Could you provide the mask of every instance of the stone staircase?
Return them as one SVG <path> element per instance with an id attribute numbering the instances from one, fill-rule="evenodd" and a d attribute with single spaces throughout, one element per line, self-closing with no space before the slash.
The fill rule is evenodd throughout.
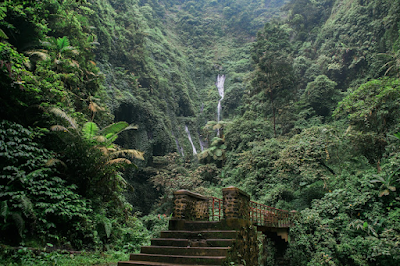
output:
<path id="1" fill-rule="evenodd" d="M 281 210 L 252 201 L 248 194 L 235 187 L 222 188 L 223 199 L 207 197 L 185 190 L 175 191 L 173 202 L 174 206 L 173 217 L 169 222 L 169 230 L 161 232 L 160 238 L 152 239 L 151 246 L 141 247 L 141 254 L 131 254 L 128 261 L 119 262 L 117 266 L 140 265 L 162 265 L 166 266 L 177 265 L 220 265 L 233 263 L 237 265 L 257 266 L 259 257 L 258 236 L 256 231 L 260 231 L 274 242 L 278 250 L 278 258 L 283 256 L 289 239 L 289 228 L 296 213 Z M 282 259 L 282 265 L 288 265 L 287 260 Z"/>
<path id="2" fill-rule="evenodd" d="M 169 226 L 169 230 L 161 232 L 160 238 L 151 240 L 151 246 L 141 247 L 141 254 L 131 254 L 128 261 L 119 262 L 117 266 L 138 265 L 163 265 L 167 266 L 174 265 L 222 265 L 226 259 L 229 251 L 236 239 L 237 235 L 237 230 L 229 230 L 226 223 L 218 221 L 198 221 L 170 220 Z"/>

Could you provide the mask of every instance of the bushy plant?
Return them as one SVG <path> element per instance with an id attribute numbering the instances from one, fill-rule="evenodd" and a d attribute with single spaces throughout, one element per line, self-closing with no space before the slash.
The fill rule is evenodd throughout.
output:
<path id="1" fill-rule="evenodd" d="M 1 159 L 1 178 L 0 189 L 2 242 L 13 244 L 23 243 L 28 239 L 37 238 L 44 242 L 50 241 L 56 244 L 64 244 L 68 242 L 77 247 L 95 240 L 91 237 L 85 238 L 93 228 L 93 223 L 91 216 L 93 211 L 90 203 L 77 193 L 77 185 L 68 183 L 63 180 L 52 162 L 52 152 L 42 148 L 35 141 L 36 134 L 32 131 L 12 122 L 2 121 L 0 129 L 1 143 L 0 151 Z"/>

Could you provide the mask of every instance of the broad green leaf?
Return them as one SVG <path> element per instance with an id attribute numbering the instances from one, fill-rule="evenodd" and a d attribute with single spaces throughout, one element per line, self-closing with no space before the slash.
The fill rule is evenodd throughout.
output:
<path id="1" fill-rule="evenodd" d="M 368 223 L 366 222 L 364 222 L 363 227 L 364 229 L 368 228 Z"/>
<path id="2" fill-rule="evenodd" d="M 8 37 L 4 32 L 4 31 L 0 29 L 0 38 L 7 39 L 8 39 Z"/>
<path id="3" fill-rule="evenodd" d="M 127 122 L 122 121 L 115 123 L 111 124 L 103 129 L 99 132 L 100 134 L 107 137 L 108 138 L 110 138 L 106 136 L 111 136 L 117 134 L 118 134 L 126 129 L 129 125 Z"/>
<path id="4" fill-rule="evenodd" d="M 93 122 L 88 122 L 83 125 L 82 130 L 84 138 L 88 139 L 88 140 L 92 139 L 97 135 L 99 131 L 99 127 Z"/>
<path id="5" fill-rule="evenodd" d="M 223 155 L 223 153 L 221 149 L 217 149 L 215 152 L 215 155 L 219 157 Z"/>

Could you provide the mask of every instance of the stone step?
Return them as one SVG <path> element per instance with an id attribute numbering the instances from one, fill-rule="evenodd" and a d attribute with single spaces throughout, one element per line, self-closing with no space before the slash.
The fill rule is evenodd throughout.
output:
<path id="1" fill-rule="evenodd" d="M 158 238 L 156 239 L 151 239 L 151 244 L 155 246 L 164 246 L 185 247 L 228 247 L 232 246 L 232 245 L 235 240 L 236 239 L 198 239 L 200 240 L 194 239 L 191 240 L 187 239 L 165 238 Z"/>
<path id="2" fill-rule="evenodd" d="M 118 266 L 128 266 L 132 265 L 143 266 L 191 266 L 194 264 L 183 264 L 169 263 L 159 262 L 141 261 L 120 261 L 119 263 L 118 261 Z M 195 264 L 198 266 L 220 266 L 218 265 L 205 265 Z"/>
<path id="3" fill-rule="evenodd" d="M 178 264 L 199 265 L 221 265 L 226 258 L 225 256 L 195 256 L 173 255 L 151 254 L 131 254 L 129 261 L 146 261 L 150 262 L 169 263 Z"/>
<path id="4" fill-rule="evenodd" d="M 210 230 L 222 230 L 227 229 L 226 224 L 219 221 L 195 221 L 175 220 L 171 219 L 169 222 L 169 230 L 184 230 L 189 231 Z"/>
<path id="5" fill-rule="evenodd" d="M 248 223 L 242 219 L 226 219 L 219 221 L 197 221 L 181 220 L 171 219 L 169 222 L 169 230 L 184 230 L 189 231 L 212 230 L 225 230 L 230 229 L 239 230 L 243 226 L 244 226 Z"/>
<path id="6" fill-rule="evenodd" d="M 175 255 L 198 256 L 226 256 L 228 251 L 231 248 L 227 247 L 179 247 L 157 246 L 143 246 L 145 247 L 141 247 L 141 253 L 144 254 L 154 254 Z"/>
<path id="7" fill-rule="evenodd" d="M 237 233 L 237 231 L 233 230 L 215 230 L 197 231 L 175 230 L 173 231 L 162 231 L 161 234 L 161 238 L 169 238 L 190 239 L 236 239 Z"/>

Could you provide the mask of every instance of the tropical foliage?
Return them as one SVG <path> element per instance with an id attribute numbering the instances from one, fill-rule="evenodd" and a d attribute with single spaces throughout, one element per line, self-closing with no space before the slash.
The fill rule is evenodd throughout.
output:
<path id="1" fill-rule="evenodd" d="M 295 265 L 398 265 L 400 260 L 399 246 L 400 124 L 399 91 L 400 1 L 384 0 L 369 1 L 337 0 L 237 0 L 231 1 L 117 0 L 44 0 L 40 1 L 8 0 L 0 3 L 0 153 L 0 245 L 7 245 L 1 255 L 6 263 L 36 263 L 28 258 L 32 248 L 39 248 L 133 251 L 166 226 L 171 209 L 171 197 L 174 190 L 187 189 L 215 197 L 222 186 L 236 186 L 248 192 L 254 200 L 279 208 L 298 210 L 299 217 L 291 231 L 291 241 L 285 256 Z M 215 83 L 219 74 L 225 74 L 225 96 L 221 103 L 223 121 L 216 122 L 219 96 Z M 266 242 L 262 264 L 279 262 L 273 247 Z M 56 253 L 43 260 L 55 263 Z M 199 155 L 194 157 L 192 142 Z M 191 142 L 185 130 L 190 127 Z"/>

